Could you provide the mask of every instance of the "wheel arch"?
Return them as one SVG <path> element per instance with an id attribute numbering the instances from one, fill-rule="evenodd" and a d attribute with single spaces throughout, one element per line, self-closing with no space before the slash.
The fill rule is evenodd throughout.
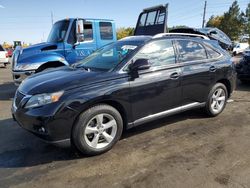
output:
<path id="1" fill-rule="evenodd" d="M 221 79 L 216 82 L 217 83 L 221 83 L 225 85 L 227 89 L 228 97 L 229 98 L 231 94 L 232 88 L 230 81 L 227 79 Z"/>
<path id="2" fill-rule="evenodd" d="M 78 120 L 79 116 L 85 111 L 94 106 L 99 105 L 107 105 L 111 106 L 117 110 L 120 114 L 122 118 L 123 122 L 123 129 L 125 130 L 127 127 L 128 121 L 127 116 L 128 118 L 128 114 L 127 114 L 124 106 L 119 102 L 115 100 L 111 99 L 99 99 L 101 100 L 93 101 L 89 102 L 85 107 L 80 110 L 75 120 L 74 121 L 72 128 L 72 130 L 74 126 Z"/>
<path id="3" fill-rule="evenodd" d="M 58 61 L 50 61 L 48 62 L 47 62 L 38 67 L 38 70 L 37 68 L 36 73 L 40 72 L 46 69 L 47 68 L 53 68 L 62 66 L 66 66 L 66 64 L 62 62 Z"/>

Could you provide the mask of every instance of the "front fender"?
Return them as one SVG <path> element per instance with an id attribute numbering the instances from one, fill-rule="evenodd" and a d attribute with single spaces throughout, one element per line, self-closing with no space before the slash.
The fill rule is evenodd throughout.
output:
<path id="1" fill-rule="evenodd" d="M 66 60 L 64 56 L 60 54 L 51 52 L 49 52 L 47 53 L 35 54 L 31 56 L 21 59 L 18 61 L 17 65 L 24 64 L 36 64 L 36 68 L 40 67 L 43 64 L 49 62 L 60 62 L 64 64 L 65 65 L 69 65 L 69 64 Z"/>

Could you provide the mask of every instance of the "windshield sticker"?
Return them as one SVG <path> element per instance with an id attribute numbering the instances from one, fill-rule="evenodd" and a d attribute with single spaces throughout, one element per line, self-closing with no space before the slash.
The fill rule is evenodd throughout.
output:
<path id="1" fill-rule="evenodd" d="M 137 48 L 137 46 L 131 45 L 125 45 L 120 48 L 123 50 L 135 50 L 133 49 Z"/>

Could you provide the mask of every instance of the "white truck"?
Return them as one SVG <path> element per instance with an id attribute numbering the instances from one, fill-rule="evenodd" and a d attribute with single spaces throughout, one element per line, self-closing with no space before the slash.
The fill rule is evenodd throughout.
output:
<path id="1" fill-rule="evenodd" d="M 2 66 L 2 64 L 5 68 L 6 66 L 9 62 L 8 55 L 7 51 L 1 46 L 3 45 L 0 45 L 0 66 Z"/>
<path id="2" fill-rule="evenodd" d="M 233 49 L 233 55 L 235 56 L 239 54 L 244 52 L 245 50 L 249 48 L 249 42 L 248 44 L 249 38 L 249 36 L 243 36 Z"/>

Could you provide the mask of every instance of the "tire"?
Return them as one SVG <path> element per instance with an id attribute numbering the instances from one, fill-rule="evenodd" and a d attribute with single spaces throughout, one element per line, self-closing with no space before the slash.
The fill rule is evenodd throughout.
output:
<path id="1" fill-rule="evenodd" d="M 101 104 L 90 108 L 82 113 L 79 117 L 72 131 L 72 141 L 76 148 L 83 154 L 92 156 L 104 153 L 111 149 L 117 142 L 120 138 L 122 134 L 123 128 L 123 122 L 122 118 L 120 114 L 116 109 L 111 106 L 103 104 Z"/>
<path id="2" fill-rule="evenodd" d="M 208 98 L 206 102 L 205 108 L 206 112 L 209 116 L 214 117 L 220 114 L 224 109 L 226 105 L 228 97 L 228 93 L 227 89 L 225 85 L 221 83 L 216 83 L 212 88 L 208 96 Z"/>

